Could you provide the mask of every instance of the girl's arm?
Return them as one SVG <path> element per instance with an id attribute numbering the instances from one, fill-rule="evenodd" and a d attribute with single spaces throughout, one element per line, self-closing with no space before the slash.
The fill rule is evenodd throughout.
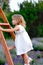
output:
<path id="1" fill-rule="evenodd" d="M 1 27 L 0 26 L 0 31 L 11 32 L 13 32 L 19 30 L 19 27 L 17 26 L 14 28 L 8 29 L 4 29 Z"/>

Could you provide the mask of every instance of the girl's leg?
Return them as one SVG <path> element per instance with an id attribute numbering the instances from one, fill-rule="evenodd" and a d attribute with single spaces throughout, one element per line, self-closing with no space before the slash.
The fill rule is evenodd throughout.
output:
<path id="1" fill-rule="evenodd" d="M 30 65 L 29 62 L 28 55 L 27 54 L 23 54 L 21 55 L 24 61 L 24 65 Z"/>

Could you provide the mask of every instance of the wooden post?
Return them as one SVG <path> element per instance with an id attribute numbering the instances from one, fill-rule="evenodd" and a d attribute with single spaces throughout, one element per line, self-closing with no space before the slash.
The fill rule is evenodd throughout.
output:
<path id="1" fill-rule="evenodd" d="M 10 54 L 6 41 L 3 35 L 3 33 L 4 32 L 0 31 L 0 41 L 2 45 L 4 52 L 5 53 L 8 64 L 9 65 L 14 65 Z"/>
<path id="2" fill-rule="evenodd" d="M 4 52 L 5 53 L 8 64 L 9 65 L 14 65 L 9 51 L 6 41 L 3 35 L 3 33 L 4 32 L 0 31 L 0 41 L 2 45 Z M 11 28 L 11 27 L 5 15 L 1 7 L 0 8 L 0 14 L 4 22 L 5 23 L 9 24 L 9 25 L 5 25 L 9 28 Z M 15 37 L 14 32 L 10 32 L 11 36 L 13 39 L 14 41 L 15 39 Z M 2 24 L 1 23 L 1 25 L 2 25 Z"/>
<path id="3" fill-rule="evenodd" d="M 1 7 L 0 8 L 0 14 L 4 22 L 5 23 L 9 23 L 6 17 L 4 12 L 3 11 Z M 15 36 L 14 32 L 10 32 L 11 36 L 13 39 L 14 40 L 15 40 Z M 9 26 L 6 27 L 11 28 L 10 23 Z"/>

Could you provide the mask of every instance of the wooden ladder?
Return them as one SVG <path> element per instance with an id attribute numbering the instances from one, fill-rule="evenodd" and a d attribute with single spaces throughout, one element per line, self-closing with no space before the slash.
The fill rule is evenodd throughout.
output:
<path id="1" fill-rule="evenodd" d="M 13 61 L 10 54 L 7 44 L 2 31 L 0 31 L 0 41 L 3 48 L 4 52 L 5 53 L 8 64 L 9 65 L 14 65 Z M 9 23 L 1 7 L 0 8 L 0 14 L 5 24 L 6 22 L 8 24 Z M 15 40 L 15 36 L 14 32 L 10 32 L 10 34 L 13 40 Z M 7 28 L 11 28 L 10 24 L 5 26 L 9 27 Z M 1 23 L 0 22 L 0 24 L 1 24 Z M 3 24 L 2 23 L 2 25 L 3 25 Z"/>

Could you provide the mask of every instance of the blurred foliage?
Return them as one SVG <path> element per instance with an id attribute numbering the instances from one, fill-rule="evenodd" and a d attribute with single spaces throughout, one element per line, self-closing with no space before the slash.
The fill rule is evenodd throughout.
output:
<path id="1" fill-rule="evenodd" d="M 24 3 L 20 3 L 19 6 L 20 10 L 18 11 L 13 10 L 15 11 L 13 12 L 11 12 L 9 6 L 9 0 L 3 0 L 3 5 L 2 9 L 3 9 L 8 20 L 12 27 L 13 27 L 12 22 L 12 15 L 15 14 L 21 14 L 24 18 L 26 22 L 26 26 L 27 24 L 26 29 L 27 31 L 31 38 L 32 37 L 43 37 L 43 1 L 39 1 L 38 3 L 34 2 L 36 3 L 28 2 L 28 0 L 23 2 Z M 0 17 L 0 22 L 3 21 Z M 6 37 L 6 34 L 5 35 Z"/>
<path id="2" fill-rule="evenodd" d="M 5 61 L 1 59 L 0 60 L 0 65 L 5 65 Z"/>

